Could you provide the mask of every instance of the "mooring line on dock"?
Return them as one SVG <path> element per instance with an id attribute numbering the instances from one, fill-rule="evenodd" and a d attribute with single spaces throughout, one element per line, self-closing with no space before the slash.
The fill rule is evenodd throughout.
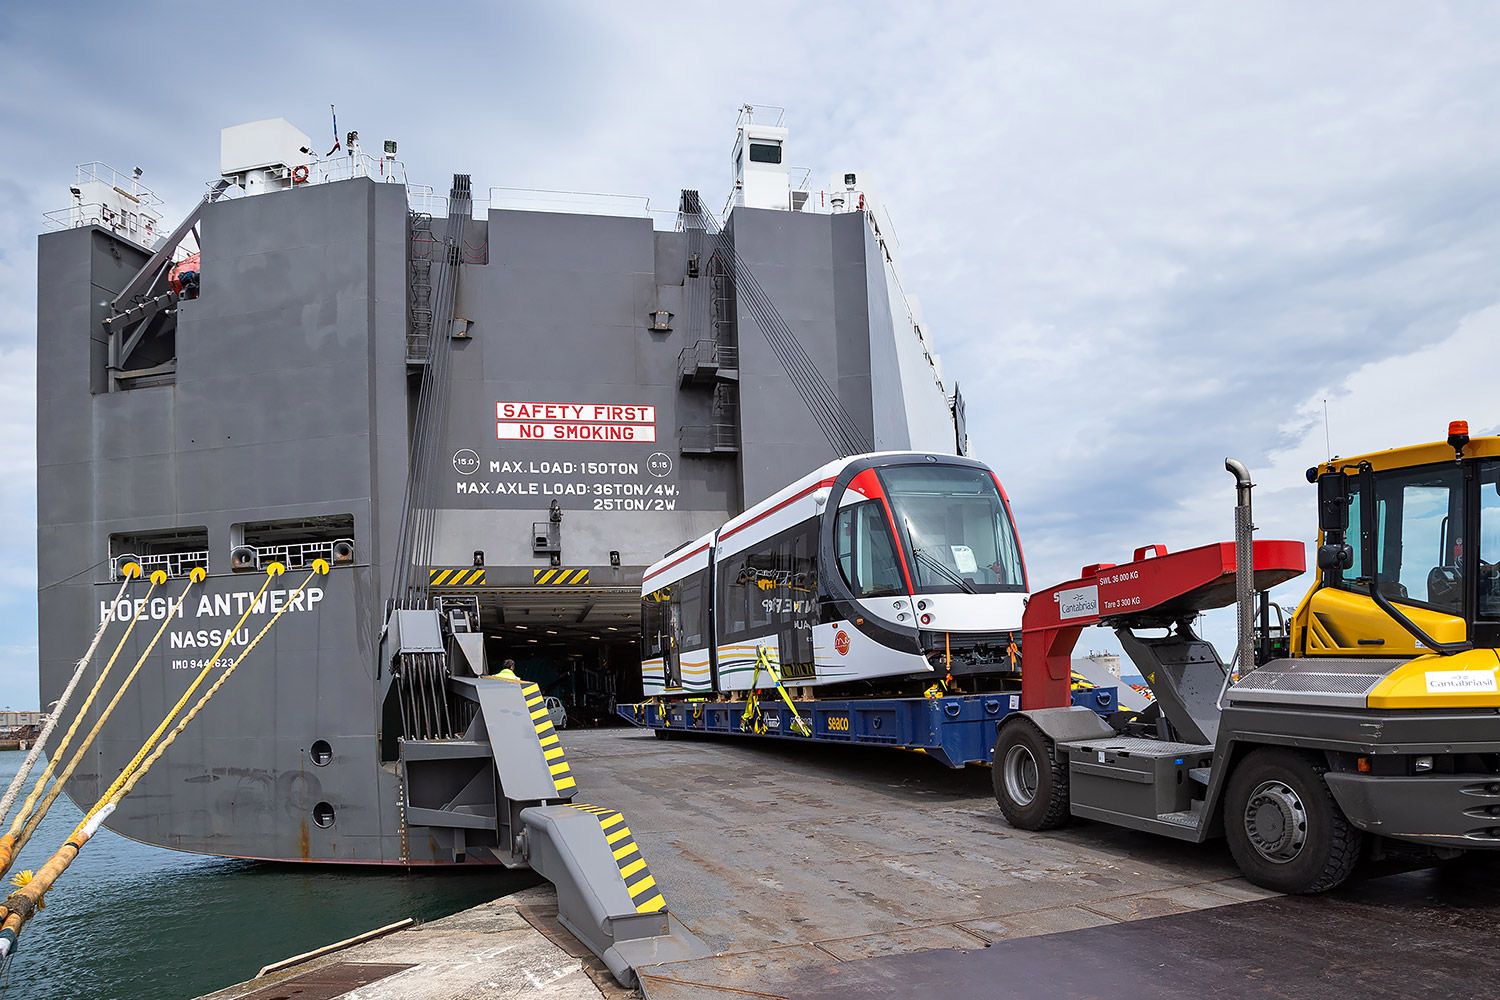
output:
<path id="1" fill-rule="evenodd" d="M 0 800 L 0 824 L 5 821 L 31 771 L 68 706 L 70 699 L 85 673 L 112 619 L 101 614 L 101 620 L 86 651 L 77 662 L 73 673 L 57 701 L 51 706 L 51 710 L 34 744 Z M 118 606 L 131 582 L 142 575 L 142 567 L 132 560 L 120 567 L 124 579 L 111 604 L 111 608 Z"/>
<path id="2" fill-rule="evenodd" d="M 9 829 L 0 839 L 0 875 L 7 871 L 19 852 L 18 841 L 50 778 L 56 771 L 57 764 L 67 749 L 129 639 L 140 618 L 140 613 L 147 605 L 154 590 L 168 579 L 163 571 L 157 570 L 150 575 L 151 585 L 141 603 L 136 604 L 126 628 L 59 744 L 50 757 L 46 766 L 13 820 Z"/>
<path id="3" fill-rule="evenodd" d="M 11 857 L 4 859 L 4 866 L 0 868 L 0 875 L 4 874 L 15 857 L 28 842 L 95 740 L 153 652 L 158 643 L 178 614 L 192 588 L 207 579 L 206 568 L 196 567 L 190 571 L 188 581 L 151 638 L 88 733 L 73 752 L 73 756 L 47 793 L 37 811 L 26 824 L 16 841 Z"/>
<path id="4" fill-rule="evenodd" d="M 100 798 L 85 820 L 92 816 L 130 777 L 142 763 L 164 733 L 221 659 L 231 644 L 234 636 L 238 634 L 257 607 L 261 607 L 262 598 L 274 579 L 285 572 L 284 564 L 272 561 L 266 568 L 266 579 L 252 600 L 247 603 L 245 610 L 233 627 L 225 633 L 224 640 L 209 660 L 204 663 L 191 683 Z M 288 603 L 271 618 L 272 623 L 288 608 Z M 232 671 L 238 660 L 243 658 L 243 652 L 226 668 Z M 299 587 L 296 593 L 300 596 L 303 587 Z M 254 641 L 245 651 L 253 647 Z"/>
<path id="5" fill-rule="evenodd" d="M 97 830 L 211 700 L 282 616 L 297 603 L 297 599 L 316 576 L 330 573 L 330 564 L 322 559 L 316 559 L 311 571 L 281 608 L 274 613 L 240 654 L 227 664 L 221 675 L 162 739 L 161 734 L 172 721 L 228 645 L 227 641 L 203 669 L 194 683 L 167 715 L 147 743 L 98 800 L 52 857 L 34 873 L 23 873 L 17 878 L 18 886 L 0 905 L 0 960 L 7 969 L 18 947 L 19 937 L 26 924 L 41 907 L 46 893 L 68 868 Z M 271 581 L 286 570 L 280 563 L 272 563 L 267 569 L 267 581 L 231 634 L 239 631 Z"/>

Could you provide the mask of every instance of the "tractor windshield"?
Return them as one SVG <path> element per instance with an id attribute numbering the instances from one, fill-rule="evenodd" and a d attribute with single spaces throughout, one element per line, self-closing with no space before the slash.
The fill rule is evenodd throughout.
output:
<path id="1" fill-rule="evenodd" d="M 1381 594 L 1389 600 L 1422 606 L 1454 615 L 1463 614 L 1467 553 L 1473 554 L 1464 537 L 1464 476 L 1462 468 L 1454 463 L 1375 473 L 1374 512 L 1365 509 L 1371 500 L 1357 482 L 1351 490 L 1350 518 L 1356 540 L 1354 564 L 1343 572 L 1342 585 L 1360 592 L 1367 590 L 1372 567 Z M 1365 565 L 1366 551 L 1358 541 L 1361 531 L 1372 534 L 1374 567 Z"/>
<path id="2" fill-rule="evenodd" d="M 969 466 L 928 464 L 884 468 L 879 473 L 898 525 L 912 557 L 909 561 L 917 593 L 978 593 L 1025 592 L 1025 576 L 1011 518 L 990 472 Z"/>

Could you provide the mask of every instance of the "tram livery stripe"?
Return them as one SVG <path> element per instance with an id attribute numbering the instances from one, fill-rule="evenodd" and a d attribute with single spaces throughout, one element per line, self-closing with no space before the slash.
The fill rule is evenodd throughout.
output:
<path id="1" fill-rule="evenodd" d="M 533 585 L 538 586 L 572 586 L 585 585 L 589 584 L 590 570 L 586 568 L 549 568 L 549 569 L 533 569 Z"/>
<path id="2" fill-rule="evenodd" d="M 658 886 L 628 828 L 625 824 L 623 814 L 613 809 L 582 803 L 570 803 L 570 807 L 594 815 L 599 822 L 613 853 L 623 883 L 638 913 L 653 913 L 662 910 L 666 904 Z"/>

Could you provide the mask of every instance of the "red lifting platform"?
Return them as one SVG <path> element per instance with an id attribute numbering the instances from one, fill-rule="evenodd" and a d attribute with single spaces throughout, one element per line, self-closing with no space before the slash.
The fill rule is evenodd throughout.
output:
<path id="1" fill-rule="evenodd" d="M 1235 601 L 1235 543 L 1219 542 L 1170 554 L 1162 544 L 1136 548 L 1131 562 L 1121 565 L 1103 563 L 1084 567 L 1079 578 L 1032 594 L 1023 616 L 1022 708 L 1028 710 L 1071 705 L 1072 652 L 1082 628 L 1097 625 L 1134 628 L 1165 627 L 1205 610 L 1228 606 Z M 1285 539 L 1253 542 L 1254 588 L 1258 593 L 1294 578 L 1306 571 L 1304 543 Z"/>

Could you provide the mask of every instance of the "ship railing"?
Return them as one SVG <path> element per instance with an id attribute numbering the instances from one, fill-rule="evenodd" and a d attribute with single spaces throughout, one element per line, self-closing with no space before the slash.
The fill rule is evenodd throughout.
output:
<path id="1" fill-rule="evenodd" d="M 280 562 L 289 571 L 308 570 L 315 559 L 322 559 L 334 564 L 351 561 L 354 539 L 343 538 L 330 540 L 264 545 L 247 545 L 237 548 L 232 558 L 232 568 L 239 572 L 264 568 L 272 562 Z"/>
<path id="2" fill-rule="evenodd" d="M 786 109 L 781 106 L 765 104 L 755 104 L 745 103 L 739 110 L 736 122 L 736 127 L 753 122 L 774 127 L 782 127 L 785 122 Z M 761 116 L 757 121 L 756 115 Z"/>
<path id="3" fill-rule="evenodd" d="M 739 451 L 736 425 L 731 422 L 716 422 L 707 424 L 684 425 L 678 428 L 680 450 L 685 454 L 719 454 Z"/>
<path id="4" fill-rule="evenodd" d="M 109 229 L 148 248 L 153 248 L 162 236 L 156 220 L 135 212 L 120 211 L 105 203 L 96 202 L 92 203 L 76 203 L 66 208 L 50 211 L 43 214 L 45 231 L 58 231 L 93 226 Z"/>
<path id="5" fill-rule="evenodd" d="M 810 191 L 812 168 L 789 166 L 787 170 L 789 179 L 788 203 L 781 208 L 796 212 L 804 212 L 814 214 L 829 214 L 827 209 L 819 211 L 817 207 L 820 203 L 816 196 L 819 192 Z M 735 199 L 738 189 L 732 187 L 720 215 L 721 224 L 727 221 L 735 203 Z"/>
<path id="6" fill-rule="evenodd" d="M 680 376 L 685 379 L 714 378 L 722 371 L 738 369 L 738 355 L 736 347 L 723 344 L 716 340 L 704 339 L 684 348 L 679 355 L 678 363 Z"/>
<path id="7" fill-rule="evenodd" d="M 489 205 L 493 209 L 508 209 L 559 213 L 649 218 L 656 214 L 670 214 L 652 211 L 649 198 L 645 196 L 591 192 L 510 187 L 491 187 Z"/>
<path id="8" fill-rule="evenodd" d="M 143 577 L 149 578 L 153 572 L 159 569 L 174 578 L 186 576 L 193 568 L 209 569 L 209 550 L 194 550 L 188 551 L 156 554 L 144 556 L 127 553 L 115 557 L 112 567 L 112 577 L 116 582 L 123 579 L 123 567 L 130 562 L 138 563 L 141 567 Z"/>
<path id="9" fill-rule="evenodd" d="M 328 183 L 362 177 L 367 177 L 379 181 L 404 184 L 406 180 L 406 170 L 404 161 L 360 153 L 353 156 L 337 155 L 315 160 L 309 164 L 309 174 L 308 183 Z"/>
<path id="10" fill-rule="evenodd" d="M 163 202 L 154 192 L 140 183 L 139 177 L 134 174 L 125 174 L 100 161 L 92 161 L 87 163 L 78 164 L 75 169 L 75 183 L 79 185 L 96 181 L 104 183 L 149 208 L 153 209 L 161 207 Z"/>

